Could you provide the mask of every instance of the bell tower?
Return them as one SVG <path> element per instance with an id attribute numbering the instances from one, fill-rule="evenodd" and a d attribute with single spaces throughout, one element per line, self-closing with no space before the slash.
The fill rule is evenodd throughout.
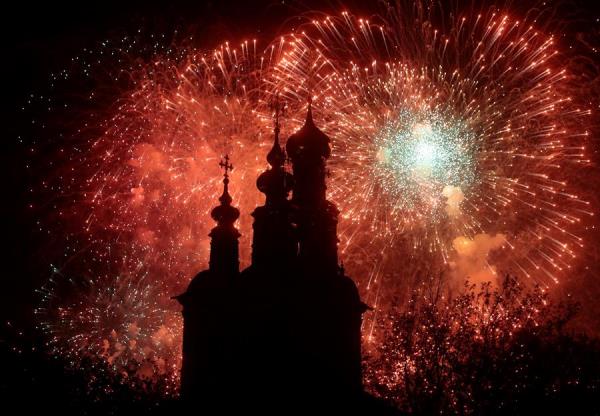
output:
<path id="1" fill-rule="evenodd" d="M 223 183 L 224 187 L 223 192 L 219 199 L 220 205 L 214 208 L 211 212 L 211 217 L 217 222 L 217 226 L 212 229 L 209 235 L 211 238 L 211 248 L 209 264 L 209 269 L 213 272 L 220 274 L 227 275 L 235 274 L 239 273 L 239 246 L 238 241 L 240 234 L 234 226 L 234 222 L 239 218 L 240 214 L 239 210 L 231 205 L 232 199 L 228 191 L 229 177 L 228 172 L 232 170 L 233 166 L 229 160 L 229 156 L 227 154 L 219 164 L 224 170 L 224 174 Z"/>
<path id="2" fill-rule="evenodd" d="M 265 194 L 265 204 L 256 208 L 252 214 L 254 218 L 253 228 L 252 263 L 254 267 L 276 271 L 283 272 L 285 267 L 289 267 L 295 260 L 297 253 L 297 246 L 290 217 L 291 213 L 291 206 L 288 196 L 293 186 L 293 178 L 291 174 L 285 171 L 284 166 L 286 155 L 279 143 L 280 123 L 280 117 L 284 108 L 277 97 L 273 104 L 275 114 L 274 121 L 274 140 L 273 145 L 266 157 L 270 167 L 259 176 L 256 183 L 259 191 Z"/>
<path id="3" fill-rule="evenodd" d="M 183 335 L 181 385 L 181 396 L 184 401 L 206 409 L 211 408 L 231 389 L 230 367 L 235 328 L 234 317 L 232 313 L 231 294 L 234 289 L 236 279 L 239 274 L 238 241 L 240 234 L 234 225 L 240 214 L 239 210 L 231 205 L 232 201 L 228 188 L 229 174 L 233 167 L 227 154 L 219 165 L 224 169 L 223 192 L 219 199 L 220 204 L 211 211 L 211 216 L 218 224 L 210 231 L 211 243 L 209 269 L 199 272 L 191 281 L 186 291 L 175 297 L 183 307 L 182 313 L 184 322 Z"/>
<path id="4" fill-rule="evenodd" d="M 338 266 L 337 243 L 337 225 L 339 212 L 334 204 L 326 199 L 326 168 L 325 164 L 331 153 L 329 137 L 320 130 L 313 122 L 312 103 L 309 99 L 305 123 L 301 129 L 288 138 L 286 147 L 287 152 L 292 162 L 294 182 L 292 201 L 295 213 L 299 246 L 299 261 L 305 269 L 318 269 L 328 273 L 336 273 Z"/>

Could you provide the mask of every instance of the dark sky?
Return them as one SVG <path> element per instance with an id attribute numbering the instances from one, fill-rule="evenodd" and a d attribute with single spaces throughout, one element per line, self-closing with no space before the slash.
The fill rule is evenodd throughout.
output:
<path id="1" fill-rule="evenodd" d="M 31 252 L 35 242 L 30 232 L 35 220 L 25 212 L 28 197 L 27 188 L 32 179 L 23 168 L 28 147 L 17 140 L 29 122 L 27 115 L 17 111 L 29 93 L 41 90 L 47 84 L 50 71 L 60 69 L 85 47 L 93 47 L 99 40 L 133 32 L 140 28 L 151 33 L 172 33 L 175 29 L 192 34 L 207 48 L 224 39 L 238 40 L 242 38 L 257 37 L 267 41 L 280 30 L 293 26 L 292 16 L 313 9 L 324 11 L 339 11 L 343 8 L 335 1 L 256 0 L 252 1 L 185 1 L 177 0 L 151 4 L 145 1 L 122 1 L 107 0 L 92 2 L 45 2 L 38 4 L 22 1 L 4 9 L 1 28 L 4 51 L 2 59 L 2 116 L 4 120 L 3 148 L 1 162 L 4 191 L 1 205 L 2 233 L 4 243 L 2 277 L 4 289 L 0 301 L 0 315 L 4 320 L 30 321 L 36 276 L 48 263 Z M 561 3 L 559 10 L 570 23 L 568 34 L 574 41 L 579 34 L 598 30 L 599 2 L 579 0 Z M 358 14 L 368 15 L 377 9 L 376 1 L 344 1 L 347 8 Z"/>

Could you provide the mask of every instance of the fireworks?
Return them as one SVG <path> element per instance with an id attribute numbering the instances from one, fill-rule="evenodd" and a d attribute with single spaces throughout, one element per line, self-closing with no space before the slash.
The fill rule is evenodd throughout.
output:
<path id="1" fill-rule="evenodd" d="M 568 182 L 585 163 L 586 111 L 573 105 L 567 70 L 563 68 L 554 35 L 495 8 L 480 14 L 453 14 L 443 18 L 443 25 L 421 10 L 396 5 L 375 23 L 344 12 L 337 16 L 319 16 L 261 49 L 256 41 L 245 41 L 235 47 L 227 42 L 208 54 L 189 48 L 164 51 L 147 62 L 128 68 L 129 85 L 100 125 L 101 132 L 82 130 L 81 140 L 70 155 L 71 175 L 57 186 L 75 229 L 69 229 L 68 261 L 59 268 L 65 273 L 87 276 L 65 295 L 52 284 L 43 290 L 45 302 L 38 314 L 58 353 L 77 359 L 83 354 L 107 361 L 117 372 L 151 357 L 176 384 L 181 330 L 176 307 L 168 298 L 182 291 L 193 274 L 207 266 L 211 220 L 209 213 L 221 192 L 218 159 L 229 152 L 236 168 L 232 175 L 231 193 L 242 214 L 238 223 L 242 266 L 250 262 L 251 212 L 262 200 L 254 182 L 266 165 L 265 157 L 272 139 L 272 116 L 269 104 L 276 94 L 288 103 L 282 138 L 302 125 L 307 97 L 312 96 L 316 122 L 332 139 L 328 196 L 340 207 L 340 255 L 368 303 L 380 310 L 386 297 L 413 283 L 418 277 L 442 271 L 483 280 L 493 278 L 497 271 L 509 271 L 547 286 L 570 268 L 584 244 L 577 231 L 582 216 L 592 215 L 589 205 Z M 375 319 L 371 317 L 366 330 L 373 331 Z"/>
<path id="2" fill-rule="evenodd" d="M 103 132 L 89 141 L 84 156 L 76 148 L 70 161 L 78 166 L 77 179 L 60 184 L 60 195 L 69 195 L 65 211 L 77 213 L 70 221 L 75 227 L 68 236 L 68 260 L 42 290 L 43 303 L 37 312 L 43 330 L 49 334 L 53 351 L 77 363 L 91 357 L 108 364 L 114 373 L 134 378 L 156 376 L 171 380 L 169 390 L 174 391 L 179 379 L 182 323 L 177 305 L 170 297 L 184 291 L 191 276 L 206 266 L 209 250 L 208 233 L 214 225 L 209 215 L 222 189 L 218 160 L 226 151 L 235 159 L 236 171 L 230 188 L 235 201 L 249 212 L 261 200 L 255 185 L 256 177 L 264 168 L 271 123 L 259 109 L 269 107 L 256 93 L 264 61 L 244 44 L 236 51 L 226 44 L 210 53 L 202 53 L 188 49 L 184 52 L 162 53 L 150 63 L 134 68 L 129 75 L 134 85 L 121 96 L 113 115 L 102 122 Z M 241 244 L 242 260 L 250 258 L 251 218 L 247 214 L 239 223 L 244 232 Z M 58 275 L 76 273 L 85 277 L 57 278 L 70 282 L 66 292 L 54 283 Z M 86 248 L 79 253 L 79 244 Z"/>
<path id="3" fill-rule="evenodd" d="M 172 380 L 165 385 L 170 388 L 178 383 L 178 370 L 181 364 L 179 356 L 170 352 L 181 344 L 181 334 L 178 329 L 181 324 L 179 314 L 162 304 L 164 300 L 155 282 L 146 283 L 147 274 L 134 279 L 130 276 L 98 276 L 94 280 L 80 279 L 69 279 L 57 272 L 40 291 L 44 297 L 43 305 L 36 310 L 36 315 L 40 317 L 42 328 L 49 336 L 48 346 L 53 353 L 67 358 L 76 369 L 84 365 L 92 365 L 97 372 L 105 371 L 106 383 L 114 382 L 116 376 L 138 380 L 154 381 L 161 377 Z"/>
<path id="4" fill-rule="evenodd" d="M 445 32 L 435 28 L 433 18 L 421 10 L 397 5 L 391 11 L 389 21 L 371 22 L 346 14 L 313 20 L 288 39 L 289 48 L 275 70 L 274 82 L 290 102 L 299 103 L 311 91 L 317 115 L 333 142 L 330 190 L 344 217 L 340 223 L 342 252 L 350 253 L 349 261 L 364 261 L 364 255 L 355 255 L 357 248 L 379 257 L 365 269 L 349 266 L 355 276 L 363 276 L 381 265 L 382 272 L 374 274 L 367 287 L 386 279 L 386 287 L 408 279 L 389 279 L 390 269 L 403 270 L 404 265 L 397 257 L 399 252 L 427 265 L 418 269 L 423 274 L 448 267 L 459 277 L 469 276 L 494 281 L 498 270 L 509 271 L 545 285 L 557 283 L 584 245 L 576 231 L 581 218 L 592 215 L 587 202 L 578 196 L 568 182 L 589 161 L 585 159 L 586 119 L 589 113 L 572 104 L 567 70 L 562 67 L 554 36 L 494 8 L 480 14 L 444 18 Z M 456 239 L 475 245 L 479 242 L 502 240 L 502 244 L 484 244 L 471 250 L 473 258 L 465 262 L 456 246 Z"/>

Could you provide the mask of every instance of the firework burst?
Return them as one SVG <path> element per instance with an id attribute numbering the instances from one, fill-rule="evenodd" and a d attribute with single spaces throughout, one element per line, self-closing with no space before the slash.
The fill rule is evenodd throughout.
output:
<path id="1" fill-rule="evenodd" d="M 307 94 L 313 95 L 314 105 L 324 130 L 333 137 L 330 194 L 341 209 L 341 247 L 349 259 L 364 262 L 365 256 L 350 254 L 358 251 L 376 254 L 375 263 L 365 269 L 350 264 L 355 276 L 370 276 L 367 288 L 385 278 L 387 286 L 412 281 L 410 261 L 428 264 L 417 269 L 422 274 L 448 267 L 462 278 L 467 274 L 478 280 L 494 279 L 498 270 L 509 271 L 544 285 L 558 282 L 584 245 L 577 233 L 582 217 L 592 216 L 588 202 L 579 197 L 569 181 L 590 161 L 585 158 L 587 112 L 572 103 L 569 75 L 562 62 L 554 36 L 539 29 L 533 22 L 519 20 L 494 8 L 479 14 L 442 18 L 446 31 L 436 29 L 432 15 L 419 8 L 403 7 L 401 3 L 389 9 L 389 18 L 375 23 L 344 13 L 337 17 L 321 16 L 312 20 L 286 39 L 288 49 L 274 71 L 275 90 L 283 90 L 288 100 L 299 107 Z M 393 279 L 393 269 L 404 269 L 408 270 L 403 279 Z M 411 259 L 403 264 L 399 253 L 405 253 Z"/>
<path id="2" fill-rule="evenodd" d="M 84 353 L 109 362 L 117 372 L 152 355 L 176 385 L 179 342 L 157 342 L 158 333 L 179 341 L 182 327 L 169 297 L 181 292 L 193 274 L 207 266 L 211 210 L 221 191 L 218 159 L 229 152 L 235 166 L 231 183 L 232 197 L 242 213 L 239 223 L 242 266 L 250 261 L 251 211 L 262 202 L 254 180 L 266 167 L 265 155 L 272 139 L 271 102 L 276 94 L 288 103 L 281 136 L 286 137 L 303 122 L 307 97 L 311 96 L 317 124 L 331 136 L 333 146 L 328 193 L 341 210 L 339 228 L 341 257 L 369 304 L 382 311 L 387 297 L 414 283 L 418 278 L 443 271 L 480 280 L 493 279 L 497 271 L 509 271 L 545 285 L 556 282 L 573 263 L 584 244 L 577 231 L 582 217 L 591 214 L 589 205 L 568 182 L 585 165 L 586 119 L 588 112 L 573 105 L 569 78 L 553 35 L 537 27 L 533 21 L 518 19 L 496 9 L 478 13 L 444 15 L 394 3 L 375 21 L 362 20 L 345 11 L 337 16 L 312 15 L 296 30 L 260 49 L 253 40 L 235 46 L 225 43 L 207 54 L 190 48 L 174 49 L 127 68 L 127 88 L 95 131 L 82 130 L 82 142 L 75 145 L 59 184 L 44 184 L 62 195 L 62 211 L 72 213 L 65 260 L 58 269 L 65 274 L 86 276 L 67 297 L 54 284 L 44 288 L 45 306 L 39 309 L 43 329 L 50 335 L 56 352 L 76 359 Z M 46 228 L 58 234 L 64 231 L 49 223 Z M 373 331 L 374 315 L 366 325 Z"/>
<path id="3" fill-rule="evenodd" d="M 93 279 L 78 279 L 68 278 L 55 269 L 53 276 L 40 291 L 43 297 L 43 303 L 35 312 L 40 321 L 41 329 L 49 335 L 48 346 L 52 353 L 67 358 L 74 368 L 86 371 L 104 372 L 105 380 L 109 383 L 122 378 L 126 379 L 155 381 L 162 377 L 170 381 L 164 385 L 169 389 L 177 385 L 179 379 L 180 357 L 172 352 L 181 344 L 181 316 L 165 304 L 165 300 L 155 282 L 147 282 L 148 276 L 146 272 L 138 276 L 98 276 Z M 102 385 L 102 389 L 110 389 L 111 385 Z"/>
<path id="4" fill-rule="evenodd" d="M 37 310 L 41 328 L 50 336 L 53 351 L 78 363 L 85 357 L 95 357 L 108 365 L 116 375 L 147 377 L 151 371 L 172 381 L 176 387 L 181 353 L 181 322 L 176 304 L 170 297 L 183 291 L 192 275 L 206 266 L 209 252 L 209 231 L 214 225 L 209 215 L 222 189 L 218 161 L 223 153 L 230 153 L 235 161 L 236 171 L 231 189 L 234 200 L 248 212 L 261 201 L 255 186 L 256 177 L 264 168 L 271 124 L 268 102 L 261 101 L 258 88 L 266 62 L 247 42 L 235 50 L 226 44 L 207 54 L 190 49 L 154 56 L 150 62 L 130 69 L 127 75 L 130 86 L 111 109 L 113 114 L 101 123 L 101 133 L 86 139 L 74 149 L 70 160 L 78 173 L 66 181 L 60 176 L 60 184 L 47 183 L 45 187 L 58 190 L 65 202 L 64 210 L 75 227 L 69 230 L 63 262 L 43 290 L 43 305 Z M 242 262 L 249 259 L 251 219 L 247 214 L 238 224 L 244 232 L 241 242 Z M 85 276 L 80 278 L 58 279 L 70 282 L 67 292 L 54 282 L 64 274 Z M 148 360 L 160 369 L 148 369 Z"/>

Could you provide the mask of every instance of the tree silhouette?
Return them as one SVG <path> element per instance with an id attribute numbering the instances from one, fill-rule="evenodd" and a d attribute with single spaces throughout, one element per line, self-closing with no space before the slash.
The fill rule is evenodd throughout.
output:
<path id="1" fill-rule="evenodd" d="M 529 414 L 544 412 L 554 413 L 559 409 L 572 412 L 577 405 L 591 415 L 600 410 L 597 397 L 600 386 L 600 350 L 596 341 L 568 333 L 567 324 L 577 312 L 577 305 L 569 302 L 554 303 L 539 285 L 527 290 L 515 277 L 506 276 L 499 288 L 493 288 L 490 282 L 479 285 L 466 282 L 463 293 L 453 298 L 446 297 L 439 281 L 431 281 L 415 289 L 406 307 L 395 304 L 394 311 L 379 323 L 385 333 L 380 345 L 366 361 L 366 383 L 370 390 L 393 403 L 405 412 L 416 414 Z"/>

